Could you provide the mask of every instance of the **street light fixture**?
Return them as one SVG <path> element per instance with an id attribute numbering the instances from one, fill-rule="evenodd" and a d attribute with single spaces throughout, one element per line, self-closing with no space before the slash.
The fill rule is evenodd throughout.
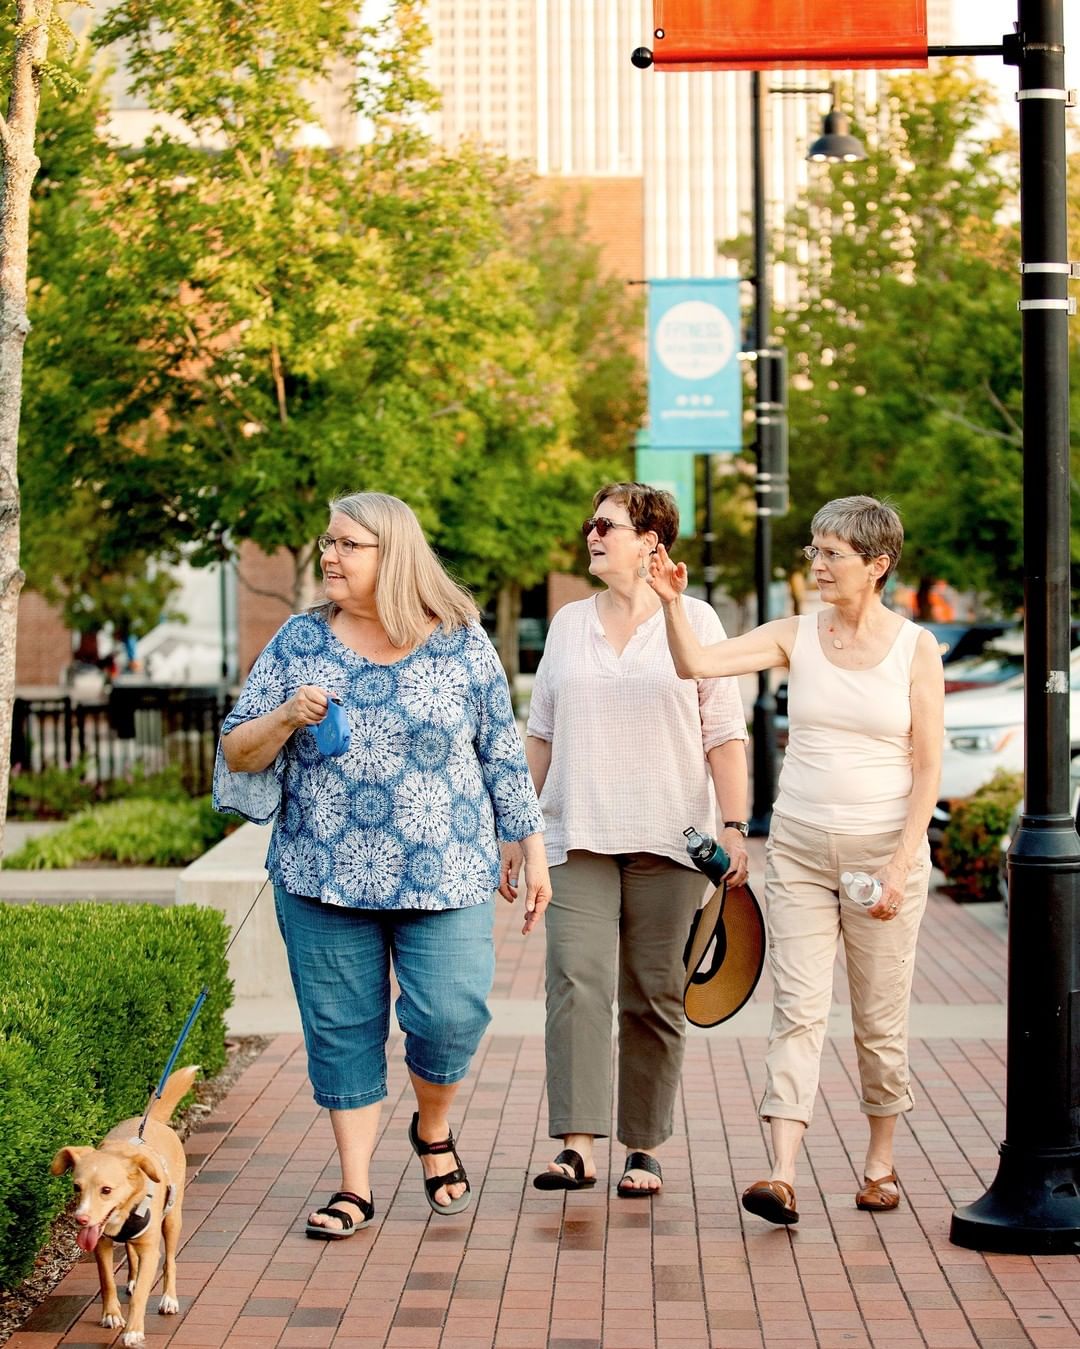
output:
<path id="1" fill-rule="evenodd" d="M 770 303 L 764 159 L 765 153 L 764 105 L 766 92 L 784 95 L 831 94 L 833 103 L 824 120 L 823 135 L 811 145 L 807 157 L 813 161 L 852 162 L 866 158 L 863 144 L 848 133 L 847 118 L 836 108 L 836 87 L 819 88 L 806 86 L 778 86 L 766 91 L 759 71 L 751 73 L 751 127 L 752 131 L 754 279 L 753 355 L 756 373 L 755 412 L 755 588 L 758 625 L 769 621 L 772 562 L 771 520 L 788 511 L 786 354 L 782 346 L 773 342 L 769 335 Z M 749 831 L 755 838 L 768 835 L 776 789 L 776 706 L 767 671 L 758 674 L 758 689 L 753 711 L 753 798 Z"/>
<path id="2" fill-rule="evenodd" d="M 808 148 L 807 159 L 813 162 L 855 162 L 865 159 L 866 151 L 861 141 L 849 134 L 847 116 L 834 106 L 823 118 L 823 134 Z"/>

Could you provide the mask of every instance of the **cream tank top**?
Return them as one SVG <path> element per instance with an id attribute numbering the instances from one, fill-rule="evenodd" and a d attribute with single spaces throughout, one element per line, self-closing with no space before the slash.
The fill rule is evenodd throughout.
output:
<path id="1" fill-rule="evenodd" d="M 912 785 L 911 670 L 920 628 L 906 619 L 889 651 L 877 666 L 858 670 L 839 669 L 826 658 L 817 630 L 817 615 L 800 615 L 790 662 L 788 689 L 789 735 L 774 812 L 830 832 L 845 834 L 883 833 L 903 826 Z"/>

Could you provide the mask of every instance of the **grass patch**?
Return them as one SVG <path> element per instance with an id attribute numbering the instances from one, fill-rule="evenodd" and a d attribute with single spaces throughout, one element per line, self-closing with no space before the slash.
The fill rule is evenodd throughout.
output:
<path id="1" fill-rule="evenodd" d="M 172 867 L 183 866 L 196 859 L 233 829 L 237 823 L 213 811 L 210 796 L 191 800 L 161 800 L 133 799 L 104 804 L 81 812 L 55 831 L 29 842 L 3 862 L 4 868 L 20 870 L 60 869 L 95 863 Z"/>

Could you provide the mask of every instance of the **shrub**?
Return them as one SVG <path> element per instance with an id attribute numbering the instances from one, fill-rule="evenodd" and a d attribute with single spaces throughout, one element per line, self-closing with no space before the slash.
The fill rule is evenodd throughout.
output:
<path id="1" fill-rule="evenodd" d="M 182 866 L 196 859 L 237 824 L 213 811 L 209 796 L 192 800 L 156 800 L 132 799 L 89 808 L 53 832 L 28 842 L 2 864 L 10 869 L 46 869 L 67 868 L 90 862 L 111 862 L 147 866 Z"/>
<path id="2" fill-rule="evenodd" d="M 95 804 L 134 797 L 162 800 L 183 800 L 188 798 L 179 766 L 171 766 L 163 771 L 147 774 L 141 765 L 135 765 L 128 775 L 97 781 L 86 760 L 81 760 L 69 767 L 50 766 L 39 772 L 12 772 L 9 782 L 8 818 L 24 820 L 67 818 Z"/>
<path id="3" fill-rule="evenodd" d="M 177 1063 L 199 1062 L 208 1076 L 219 1072 L 225 1063 L 224 1014 L 232 999 L 225 955 L 227 928 L 219 911 L 188 906 L 166 909 L 150 905 L 73 904 L 64 906 L 0 905 L 0 965 L 6 973 L 0 989 L 0 1287 L 11 1287 L 26 1274 L 50 1225 L 65 1204 L 71 1185 L 48 1175 L 49 1161 L 61 1145 L 96 1143 L 118 1120 L 142 1113 L 199 991 L 205 984 L 210 992 Z"/>
<path id="4" fill-rule="evenodd" d="M 981 900 L 996 898 L 1000 841 L 1006 831 L 1012 812 L 1022 796 L 1022 777 L 1000 769 L 991 781 L 971 796 L 953 803 L 949 822 L 943 833 L 939 861 L 956 897 L 960 899 Z"/>

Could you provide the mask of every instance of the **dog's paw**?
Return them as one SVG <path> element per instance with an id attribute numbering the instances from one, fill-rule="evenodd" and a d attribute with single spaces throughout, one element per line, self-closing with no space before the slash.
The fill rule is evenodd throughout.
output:
<path id="1" fill-rule="evenodd" d="M 166 1294 L 161 1297 L 158 1309 L 159 1313 L 167 1315 L 176 1314 L 179 1312 L 179 1301 L 174 1297 Z"/>
<path id="2" fill-rule="evenodd" d="M 134 1331 L 129 1331 L 124 1334 L 121 1341 L 122 1345 L 129 1349 L 138 1349 L 146 1344 L 146 1338 L 144 1332 Z"/>
<path id="3" fill-rule="evenodd" d="M 127 1283 L 125 1287 L 128 1297 L 131 1298 L 134 1293 L 136 1285 L 136 1279 L 133 1278 Z"/>

